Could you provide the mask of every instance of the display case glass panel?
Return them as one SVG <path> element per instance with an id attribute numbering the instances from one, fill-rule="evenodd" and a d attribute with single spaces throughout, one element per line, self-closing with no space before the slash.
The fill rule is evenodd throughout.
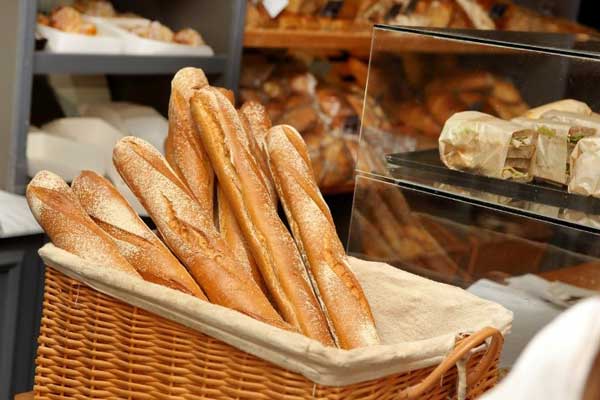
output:
<path id="1" fill-rule="evenodd" d="M 600 98 L 594 84 L 600 77 L 600 45 L 586 36 L 505 32 L 470 32 L 375 26 L 373 38 L 356 173 L 356 186 L 348 248 L 349 254 L 388 263 L 414 273 L 465 288 L 474 293 L 503 304 L 515 312 L 515 336 L 507 338 L 509 365 L 532 335 L 556 315 L 579 300 L 598 293 L 600 289 L 600 119 Z"/>

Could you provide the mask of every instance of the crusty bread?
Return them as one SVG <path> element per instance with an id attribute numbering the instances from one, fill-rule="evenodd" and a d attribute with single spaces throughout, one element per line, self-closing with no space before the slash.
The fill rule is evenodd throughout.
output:
<path id="1" fill-rule="evenodd" d="M 219 230 L 222 237 L 228 245 L 231 250 L 234 257 L 239 260 L 243 268 L 243 272 L 247 274 L 248 277 L 256 282 L 264 293 L 268 294 L 262 277 L 243 235 L 227 199 L 219 186 L 217 191 L 218 197 L 218 216 Z"/>
<path id="2" fill-rule="evenodd" d="M 83 171 L 74 180 L 71 186 L 80 203 L 87 213 L 98 226 L 111 236 L 118 247 L 120 252 L 145 280 L 172 288 L 193 295 L 207 301 L 203 292 L 187 271 L 166 247 L 147 226 L 122 196 L 108 180 L 91 171 Z"/>
<path id="3" fill-rule="evenodd" d="M 284 125 L 271 128 L 267 134 L 266 141 L 269 157 L 269 164 L 278 194 L 297 244 L 300 250 L 328 320 L 330 328 L 339 347 L 347 349 L 379 344 L 379 339 L 370 307 L 359 283 L 351 271 L 344 249 L 338 237 L 330 211 L 321 194 L 315 181 L 307 148 L 301 136 L 293 127 Z"/>
<path id="4" fill-rule="evenodd" d="M 268 169 L 267 156 L 265 148 L 265 137 L 268 131 L 271 127 L 271 121 L 266 110 L 262 104 L 255 102 L 245 102 L 238 111 L 239 116 L 245 131 L 248 137 L 248 142 L 251 152 L 258 162 L 262 174 L 274 204 L 277 204 L 277 195 Z"/>
<path id="5" fill-rule="evenodd" d="M 203 87 L 207 86 L 208 82 L 202 70 L 195 68 L 187 67 L 178 71 L 171 82 L 171 95 L 169 103 L 169 132 L 165 144 L 165 152 L 166 158 L 173 169 L 191 192 L 198 203 L 206 209 L 211 219 L 213 214 L 214 182 L 214 174 L 208 158 L 197 133 L 190 114 L 189 105 L 189 100 L 194 92 Z"/>
<path id="6" fill-rule="evenodd" d="M 240 273 L 242 268 L 239 262 L 231 256 L 231 251 L 220 236 L 205 208 L 199 206 L 192 193 L 174 173 L 160 153 L 145 141 L 134 137 L 125 137 L 116 144 L 113 153 L 113 160 L 118 171 L 124 180 L 151 216 L 166 244 L 185 265 L 204 291 L 211 302 L 233 309 L 276 326 L 285 327 L 283 321 L 255 282 L 248 279 L 245 274 Z"/>
<path id="7" fill-rule="evenodd" d="M 97 226 L 86 213 L 69 187 L 62 178 L 48 171 L 39 171 L 27 187 L 26 196 L 33 215 L 50 238 L 55 246 L 72 253 L 91 263 L 102 265 L 120 270 L 133 276 L 141 277 L 136 271 L 120 253 L 116 245 L 109 235 Z"/>
<path id="8" fill-rule="evenodd" d="M 198 124 L 204 146 L 209 156 L 221 187 L 229 202 L 269 291 L 284 319 L 306 335 L 328 345 L 334 344 L 328 329 L 326 320 L 313 293 L 303 262 L 290 234 L 278 216 L 277 210 L 271 201 L 267 185 L 262 176 L 258 163 L 252 154 L 242 124 L 234 107 L 217 89 L 207 87 L 198 91 L 191 99 L 191 110 L 194 121 Z"/>
<path id="9" fill-rule="evenodd" d="M 229 100 L 231 104 L 235 106 L 235 96 L 233 91 L 229 89 L 221 87 L 214 87 L 218 90 Z"/>

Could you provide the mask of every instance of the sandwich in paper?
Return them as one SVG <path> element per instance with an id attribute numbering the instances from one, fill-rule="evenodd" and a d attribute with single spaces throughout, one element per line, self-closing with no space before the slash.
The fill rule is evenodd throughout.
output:
<path id="1" fill-rule="evenodd" d="M 531 173 L 534 178 L 558 184 L 565 185 L 568 181 L 568 173 L 569 153 L 568 141 L 571 125 L 553 120 L 541 119 L 530 119 L 519 117 L 511 121 L 518 124 L 526 128 L 533 129 L 537 134 L 535 144 L 535 152 L 532 163 Z"/>
<path id="2" fill-rule="evenodd" d="M 570 151 L 573 150 L 578 141 L 586 137 L 595 136 L 600 136 L 600 118 L 597 114 L 583 115 L 571 112 L 551 110 L 542 115 L 542 118 L 561 122 L 569 125 L 572 127 L 569 131 L 569 139 Z"/>
<path id="3" fill-rule="evenodd" d="M 531 165 L 535 150 L 535 143 L 537 134 L 534 130 L 526 128 L 512 122 L 503 120 L 490 115 L 474 111 L 458 112 L 446 121 L 439 139 L 439 148 L 441 161 L 449 168 L 502 179 L 508 179 L 526 182 L 532 180 Z"/>
<path id="4" fill-rule="evenodd" d="M 557 111 L 565 111 L 588 116 L 592 114 L 592 110 L 586 103 L 572 99 L 566 99 L 550 103 L 531 109 L 525 113 L 524 117 L 529 118 L 536 119 L 541 117 L 545 113 L 552 110 Z"/>
<path id="5" fill-rule="evenodd" d="M 579 140 L 574 150 L 571 154 L 570 159 L 571 178 L 568 188 L 569 193 L 573 193 L 588 196 L 600 197 L 600 137 L 588 137 Z"/>

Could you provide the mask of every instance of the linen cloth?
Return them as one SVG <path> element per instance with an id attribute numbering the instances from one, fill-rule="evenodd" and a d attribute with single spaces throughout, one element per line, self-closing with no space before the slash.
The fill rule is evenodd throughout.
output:
<path id="1" fill-rule="evenodd" d="M 186 294 L 130 276 L 114 269 L 92 264 L 49 243 L 38 251 L 47 265 L 101 292 L 194 329 L 283 368 L 299 373 L 315 383 L 331 386 L 342 386 L 427 367 L 440 363 L 446 354 L 454 348 L 456 338 L 461 334 L 474 332 L 487 326 L 495 327 L 505 333 L 511 328 L 512 312 L 497 304 L 477 297 L 459 288 L 435 282 L 403 271 L 382 263 L 369 262 L 354 258 L 350 259 L 351 267 L 359 280 L 370 303 L 382 341 L 381 345 L 349 350 L 327 347 L 302 335 L 285 331 L 260 322 L 238 312 L 203 301 Z"/>

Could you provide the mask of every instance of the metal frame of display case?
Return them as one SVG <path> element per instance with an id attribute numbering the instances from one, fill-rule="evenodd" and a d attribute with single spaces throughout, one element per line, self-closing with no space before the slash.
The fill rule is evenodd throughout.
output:
<path id="1" fill-rule="evenodd" d="M 184 66 L 193 66 L 205 69 L 206 73 L 215 75 L 217 84 L 237 90 L 241 55 L 246 4 L 245 0 L 210 1 L 182 0 L 167 1 L 163 0 L 134 1 L 130 0 L 113 0 L 114 4 L 119 8 L 137 13 L 145 17 L 158 20 L 174 28 L 188 26 L 198 29 L 215 51 L 215 56 L 149 56 L 58 54 L 34 50 L 34 38 L 38 0 L 22 0 L 18 1 L 4 1 L 0 7 L 0 23 L 4 29 L 0 39 L 0 47 L 3 52 L 3 61 L 0 65 L 0 92 L 6 95 L 0 109 L 0 189 L 23 194 L 27 182 L 26 151 L 26 139 L 29 126 L 34 75 L 59 74 L 107 74 L 123 76 L 172 74 Z"/>

